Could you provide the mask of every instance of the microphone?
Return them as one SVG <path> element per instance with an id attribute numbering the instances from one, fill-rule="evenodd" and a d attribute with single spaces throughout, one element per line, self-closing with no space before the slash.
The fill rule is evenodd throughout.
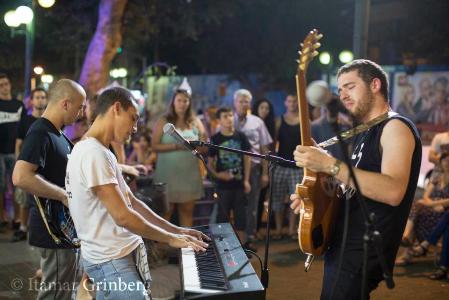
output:
<path id="1" fill-rule="evenodd" d="M 334 99 L 328 85 L 326 81 L 320 80 L 312 81 L 308 86 L 306 90 L 306 96 L 308 103 L 314 107 L 326 107 L 329 113 L 328 117 L 330 122 L 336 122 L 338 113 L 340 110 L 339 100 Z"/>
<path id="2" fill-rule="evenodd" d="M 188 142 L 176 129 L 174 125 L 170 123 L 168 123 L 164 125 L 163 130 L 164 134 L 167 134 L 173 137 L 177 142 L 181 144 L 186 148 L 191 151 L 193 155 L 198 156 L 199 154 L 198 152 L 193 145 Z"/>
<path id="3" fill-rule="evenodd" d="M 314 107 L 319 107 L 326 106 L 330 103 L 332 99 L 332 95 L 328 85 L 326 81 L 320 80 L 315 80 L 317 81 L 312 81 L 308 86 L 306 90 L 306 97 L 308 101 L 308 103 Z"/>

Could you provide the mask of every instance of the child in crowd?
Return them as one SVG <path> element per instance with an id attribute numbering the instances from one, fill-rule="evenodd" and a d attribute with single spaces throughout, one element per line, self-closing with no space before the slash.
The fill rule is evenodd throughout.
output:
<path id="1" fill-rule="evenodd" d="M 250 157 L 227 151 L 214 149 L 212 147 L 209 152 L 209 166 L 214 176 L 217 180 L 217 186 L 218 202 L 219 208 L 218 213 L 217 222 L 229 222 L 230 211 L 233 209 L 235 228 L 242 242 L 246 242 L 246 237 L 244 233 L 246 222 L 246 194 L 250 192 L 251 188 L 249 181 L 251 162 Z M 247 138 L 243 133 L 234 129 L 234 115 L 232 109 L 228 107 L 222 107 L 217 110 L 216 115 L 220 128 L 219 132 L 211 137 L 211 142 L 216 145 L 241 150 L 249 151 L 251 147 Z"/>

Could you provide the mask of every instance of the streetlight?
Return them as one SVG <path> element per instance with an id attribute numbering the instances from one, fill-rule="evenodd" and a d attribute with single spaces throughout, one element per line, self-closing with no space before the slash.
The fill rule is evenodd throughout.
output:
<path id="1" fill-rule="evenodd" d="M 46 84 L 50 84 L 52 83 L 54 79 L 52 75 L 48 74 L 43 74 L 41 77 L 41 81 Z"/>
<path id="2" fill-rule="evenodd" d="M 54 81 L 54 77 L 52 75 L 48 74 L 45 74 L 41 75 L 41 82 L 43 87 L 48 90 L 50 84 Z"/>
<path id="3" fill-rule="evenodd" d="M 39 5 L 44 8 L 49 8 L 54 5 L 55 1 L 56 0 L 38 0 Z"/>
<path id="4" fill-rule="evenodd" d="M 319 59 L 320 63 L 324 65 L 328 65 L 331 64 L 332 60 L 332 58 L 329 52 L 325 51 L 321 53 L 320 52 Z"/>
<path id="5" fill-rule="evenodd" d="M 320 63 L 323 65 L 326 72 L 326 80 L 329 85 L 330 85 L 331 75 L 331 73 L 333 65 L 333 60 L 332 56 L 329 52 L 325 51 L 324 51 L 320 53 L 319 58 Z"/>
<path id="6" fill-rule="evenodd" d="M 33 69 L 34 74 L 38 76 L 36 76 L 31 78 L 31 88 L 33 89 L 39 84 L 42 82 L 41 77 L 42 74 L 44 74 L 44 71 L 43 67 L 39 66 L 35 66 Z"/>
<path id="7" fill-rule="evenodd" d="M 348 50 L 344 50 L 340 52 L 339 57 L 340 62 L 344 63 L 345 64 L 351 62 L 353 60 L 354 56 L 352 52 Z"/>
<path id="8" fill-rule="evenodd" d="M 34 41 L 34 15 L 33 11 L 35 4 L 35 0 L 26 0 L 27 6 L 21 6 L 17 7 L 15 11 L 8 11 L 4 16 L 4 20 L 7 25 L 11 28 L 11 36 L 13 37 L 15 32 L 14 28 L 18 27 L 22 24 L 26 25 L 25 35 L 26 39 L 25 48 L 25 70 L 24 82 L 25 88 L 24 97 L 26 97 L 30 94 L 31 86 L 31 79 L 32 57 Z M 38 0 L 39 5 L 45 8 L 51 7 L 55 2 L 55 0 Z"/>
<path id="9" fill-rule="evenodd" d="M 4 14 L 4 20 L 7 25 L 8 26 L 12 28 L 18 27 L 21 24 L 16 16 L 16 12 L 13 10 L 11 10 Z"/>
<path id="10" fill-rule="evenodd" d="M 122 67 L 123 68 L 116 68 L 111 70 L 110 72 L 110 76 L 115 79 L 122 78 L 121 83 L 123 86 L 127 86 L 126 78 L 128 74 L 127 71 L 127 69 Z"/>
<path id="11" fill-rule="evenodd" d="M 14 29 L 22 24 L 26 25 L 25 35 L 26 39 L 25 52 L 25 73 L 24 80 L 25 90 L 24 97 L 26 97 L 30 94 L 31 86 L 31 64 L 33 48 L 34 34 L 34 16 L 32 8 L 28 6 L 18 6 L 15 11 L 9 11 L 5 14 L 4 18 L 5 22 L 12 30 L 11 35 L 13 36 L 15 32 Z M 33 2 L 30 3 L 33 5 Z"/>
<path id="12" fill-rule="evenodd" d="M 35 66 L 33 70 L 36 75 L 42 75 L 44 71 L 44 69 L 40 66 Z"/>
<path id="13" fill-rule="evenodd" d="M 28 25 L 29 24 L 32 22 L 34 15 L 33 11 L 30 7 L 26 6 L 19 6 L 15 11 L 15 15 L 19 22 L 19 23 Z"/>
<path id="14" fill-rule="evenodd" d="M 332 54 L 326 51 L 320 53 L 319 58 L 320 63 L 324 66 L 325 72 L 326 70 L 327 83 L 330 84 L 331 80 L 331 74 L 333 73 L 334 69 L 334 60 Z M 340 62 L 344 64 L 351 62 L 353 60 L 354 56 L 352 52 L 348 50 L 344 50 L 339 53 L 338 57 Z"/>

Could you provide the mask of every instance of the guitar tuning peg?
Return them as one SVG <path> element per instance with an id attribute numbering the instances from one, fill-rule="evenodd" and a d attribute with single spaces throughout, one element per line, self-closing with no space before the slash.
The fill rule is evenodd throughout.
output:
<path id="1" fill-rule="evenodd" d="M 314 51 L 312 54 L 313 57 L 317 56 L 319 53 L 318 51 Z"/>
<path id="2" fill-rule="evenodd" d="M 323 34 L 319 33 L 321 34 L 318 34 L 316 38 L 318 39 L 316 40 L 320 40 L 323 36 Z"/>
<path id="3" fill-rule="evenodd" d="M 297 63 L 300 64 L 300 60 L 296 60 Z"/>
<path id="4" fill-rule="evenodd" d="M 302 51 L 298 51 L 298 54 L 301 55 L 302 55 Z"/>
<path id="5" fill-rule="evenodd" d="M 314 48 L 316 49 L 320 47 L 321 45 L 321 43 L 317 42 L 314 44 Z"/>
<path id="6" fill-rule="evenodd" d="M 304 44 L 302 43 L 300 43 L 301 48 L 305 47 L 304 46 Z"/>

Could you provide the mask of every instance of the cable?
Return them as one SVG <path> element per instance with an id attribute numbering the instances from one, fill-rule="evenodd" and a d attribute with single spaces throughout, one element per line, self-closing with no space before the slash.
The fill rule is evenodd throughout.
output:
<path id="1" fill-rule="evenodd" d="M 246 252 L 256 256 L 258 258 L 260 265 L 261 269 L 261 273 L 263 269 L 263 265 L 262 261 L 260 257 L 257 253 L 253 251 L 248 249 L 242 248 L 244 250 L 245 254 Z"/>

